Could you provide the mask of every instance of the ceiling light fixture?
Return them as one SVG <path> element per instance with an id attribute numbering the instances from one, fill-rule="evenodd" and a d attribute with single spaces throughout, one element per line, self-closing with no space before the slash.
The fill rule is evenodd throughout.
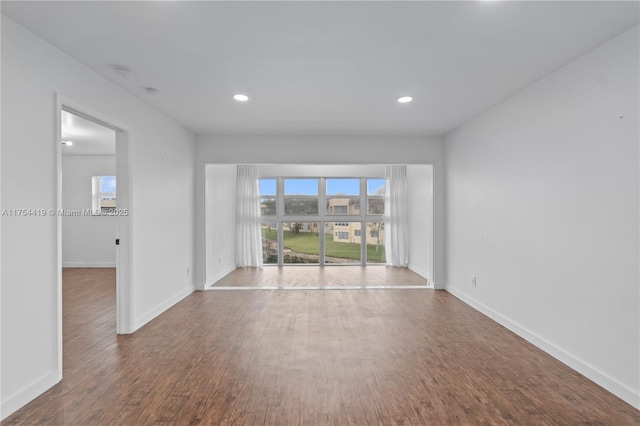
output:
<path id="1" fill-rule="evenodd" d="M 247 95 L 241 94 L 236 94 L 232 97 L 237 101 L 241 102 L 245 102 L 249 100 L 249 98 Z"/>
<path id="2" fill-rule="evenodd" d="M 397 102 L 400 103 L 408 103 L 414 100 L 412 96 L 404 95 L 406 96 L 402 96 L 398 98 L 397 97 Z"/>
<path id="3" fill-rule="evenodd" d="M 71 141 L 63 141 L 65 140 L 61 141 L 62 145 L 68 146 L 72 146 L 73 144 L 73 142 Z"/>
<path id="4" fill-rule="evenodd" d="M 123 67 L 117 66 L 119 67 L 115 67 L 115 70 L 118 75 L 123 78 L 128 79 L 133 79 L 135 74 L 136 73 L 132 70 L 125 67 Z"/>

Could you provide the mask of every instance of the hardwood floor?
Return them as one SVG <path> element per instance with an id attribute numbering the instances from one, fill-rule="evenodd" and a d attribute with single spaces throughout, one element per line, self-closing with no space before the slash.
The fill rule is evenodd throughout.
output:
<path id="1" fill-rule="evenodd" d="M 276 287 L 280 288 L 295 287 L 314 287 L 329 288 L 352 287 L 383 287 L 396 286 L 425 287 L 429 284 L 426 279 L 406 268 L 387 267 L 382 265 L 364 266 L 338 266 L 334 265 L 325 267 L 311 266 L 288 265 L 283 267 L 271 266 L 266 266 L 262 268 L 238 268 L 214 284 L 213 288 L 236 287 Z"/>
<path id="2" fill-rule="evenodd" d="M 259 290 L 253 291 L 206 291 L 193 294 L 130 336 L 115 336 L 114 270 L 64 270 L 64 380 L 2 423 L 6 424 L 87 425 L 201 424 L 214 425 L 376 425 L 588 424 L 629 425 L 640 423 L 640 412 L 445 292 L 421 289 L 306 291 Z"/>

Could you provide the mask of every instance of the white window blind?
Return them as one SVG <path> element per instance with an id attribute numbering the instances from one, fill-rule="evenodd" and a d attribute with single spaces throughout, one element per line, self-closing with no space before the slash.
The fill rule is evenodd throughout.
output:
<path id="1" fill-rule="evenodd" d="M 91 210 L 94 215 L 106 214 L 115 210 L 116 206 L 116 176 L 92 176 L 91 186 L 92 184 L 92 201 Z"/>

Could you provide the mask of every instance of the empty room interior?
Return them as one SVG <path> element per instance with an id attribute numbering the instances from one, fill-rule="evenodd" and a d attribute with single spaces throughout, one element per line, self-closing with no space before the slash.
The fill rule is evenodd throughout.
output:
<path id="1" fill-rule="evenodd" d="M 295 1 L 1 2 L 0 296 L 1 300 L 0 411 L 1 424 L 96 425 L 110 424 L 315 425 L 640 424 L 640 1 L 484 1 Z"/>

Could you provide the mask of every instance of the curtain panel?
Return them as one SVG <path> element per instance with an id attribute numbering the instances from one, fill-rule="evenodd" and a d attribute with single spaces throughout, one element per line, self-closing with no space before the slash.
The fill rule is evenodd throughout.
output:
<path id="1" fill-rule="evenodd" d="M 263 266 L 262 246 L 262 238 L 260 224 L 259 178 L 259 167 L 256 165 L 237 165 L 237 225 L 236 248 L 236 263 L 238 267 L 259 267 Z"/>
<path id="2" fill-rule="evenodd" d="M 408 267 L 409 246 L 408 213 L 408 194 L 407 173 L 406 166 L 401 165 L 386 166 L 386 182 L 385 205 L 384 219 L 386 264 L 391 266 L 402 267 Z"/>

